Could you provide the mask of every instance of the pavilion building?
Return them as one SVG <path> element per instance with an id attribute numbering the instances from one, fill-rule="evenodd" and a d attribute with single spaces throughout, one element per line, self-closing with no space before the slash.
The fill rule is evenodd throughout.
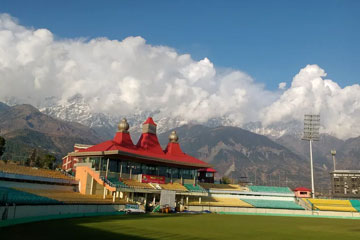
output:
<path id="1" fill-rule="evenodd" d="M 187 194 L 188 190 L 185 186 L 191 186 L 191 189 L 196 188 L 200 175 L 202 183 L 203 181 L 214 183 L 214 171 L 209 164 L 187 154 L 182 151 L 178 142 L 178 136 L 174 130 L 169 136 L 169 141 L 164 151 L 161 147 L 156 134 L 156 124 L 150 116 L 143 124 L 142 129 L 142 133 L 136 145 L 132 141 L 129 131 L 129 125 L 125 118 L 120 122 L 114 138 L 96 145 L 90 146 L 75 146 L 74 152 L 69 153 L 63 160 L 63 170 L 67 171 L 71 170 L 75 172 L 75 177 L 79 182 L 79 189 L 82 194 L 98 194 L 100 191 L 104 196 L 110 192 L 115 196 L 121 196 L 130 192 L 147 193 L 158 193 L 162 190 L 173 190 L 180 194 Z M 206 168 L 209 169 L 209 173 L 206 175 Z M 208 176 L 204 180 L 203 175 Z M 200 195 L 204 193 L 197 191 Z"/>

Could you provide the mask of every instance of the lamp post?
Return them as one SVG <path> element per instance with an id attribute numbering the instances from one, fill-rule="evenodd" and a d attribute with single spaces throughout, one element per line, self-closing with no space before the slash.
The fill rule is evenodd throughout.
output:
<path id="1" fill-rule="evenodd" d="M 310 153 L 310 158 L 311 176 L 312 194 L 312 198 L 315 198 L 314 179 L 313 161 L 312 150 L 312 142 L 314 141 L 318 141 L 319 139 L 320 118 L 320 115 L 314 114 L 305 114 L 304 117 L 304 132 L 302 140 L 304 140 L 309 141 Z"/>
<path id="2" fill-rule="evenodd" d="M 336 153 L 336 150 L 331 150 L 331 153 L 333 161 L 333 166 L 334 172 L 336 169 L 336 161 L 335 157 Z"/>

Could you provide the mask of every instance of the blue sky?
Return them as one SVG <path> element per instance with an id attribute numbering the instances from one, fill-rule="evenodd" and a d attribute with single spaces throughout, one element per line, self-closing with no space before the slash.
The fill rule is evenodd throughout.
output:
<path id="1" fill-rule="evenodd" d="M 360 63 L 360 13 L 360 1 L 175 1 L 31 1 L 1 0 L 0 12 L 7 13 L 18 19 L 20 24 L 36 28 L 47 28 L 59 38 L 102 37 L 121 40 L 129 36 L 141 36 L 154 45 L 166 45 L 174 48 L 181 53 L 189 53 L 196 61 L 207 57 L 218 67 L 225 67 L 237 69 L 247 72 L 259 82 L 265 84 L 267 89 L 276 89 L 279 82 L 291 82 L 293 76 L 302 68 L 309 64 L 317 64 L 327 72 L 329 78 L 337 82 L 341 87 L 359 83 Z"/>

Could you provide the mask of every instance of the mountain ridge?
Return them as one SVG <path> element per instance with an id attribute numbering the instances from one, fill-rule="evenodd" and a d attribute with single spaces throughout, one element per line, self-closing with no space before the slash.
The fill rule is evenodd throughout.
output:
<path id="1" fill-rule="evenodd" d="M 2 108 L 6 110 L 0 111 L 0 134 L 6 138 L 8 148 L 12 149 L 12 152 L 6 151 L 3 157 L 9 158 L 16 153 L 16 145 L 23 146 L 25 149 L 22 154 L 24 155 L 33 148 L 39 148 L 40 150 L 54 154 L 59 159 L 72 150 L 75 143 L 90 143 L 94 144 L 104 140 L 91 129 L 78 123 L 68 122 L 53 118 L 42 113 L 36 108 L 30 105 L 25 104 Z"/>
<path id="2" fill-rule="evenodd" d="M 233 177 L 255 183 L 269 185 L 293 184 L 294 188 L 298 184 L 309 187 L 310 165 L 309 161 L 308 142 L 300 140 L 299 131 L 290 132 L 291 126 L 300 125 L 295 122 L 286 126 L 289 130 L 279 137 L 261 135 L 248 130 L 232 126 L 218 126 L 218 122 L 214 122 L 209 126 L 194 123 L 186 124 L 176 119 L 174 124 L 159 131 L 158 138 L 164 149 L 168 141 L 167 137 L 172 130 L 176 130 L 180 138 L 180 144 L 185 152 L 213 164 L 218 171 L 220 176 L 228 172 L 230 168 L 234 168 Z M 94 144 L 105 140 L 112 139 L 116 130 L 116 126 L 112 126 L 106 133 L 101 134 L 102 129 L 98 125 L 90 128 L 79 123 L 63 121 L 47 115 L 30 105 L 18 105 L 10 107 L 0 103 L 0 134 L 9 139 L 10 149 L 16 150 L 16 144 L 30 148 L 38 147 L 61 157 L 71 151 L 74 143 Z M 322 134 L 319 142 L 313 144 L 314 154 L 315 184 L 329 188 L 329 172 L 333 169 L 330 151 L 333 147 L 338 151 L 337 158 L 338 168 L 360 168 L 357 158 L 360 153 L 360 137 L 346 140 L 341 140 L 326 134 Z M 131 124 L 130 131 L 134 142 L 141 133 L 141 124 L 150 113 L 144 113 L 131 120 L 137 124 Z M 255 124 L 256 129 L 262 126 Z M 167 124 L 165 120 L 161 124 Z"/>

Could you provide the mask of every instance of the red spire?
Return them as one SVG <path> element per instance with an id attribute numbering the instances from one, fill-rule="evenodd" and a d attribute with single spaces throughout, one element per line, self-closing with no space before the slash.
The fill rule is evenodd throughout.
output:
<path id="1" fill-rule="evenodd" d="M 115 143 L 123 147 L 130 148 L 134 148 L 134 145 L 131 138 L 130 134 L 127 132 L 117 132 L 113 140 Z"/>
<path id="2" fill-rule="evenodd" d="M 149 118 L 148 116 L 147 120 L 142 124 L 150 124 L 156 126 L 157 125 L 150 116 Z"/>
<path id="3" fill-rule="evenodd" d="M 179 143 L 175 142 L 169 142 L 165 150 L 164 151 L 168 156 L 168 154 L 172 155 L 176 155 L 179 156 L 184 155 L 184 154 L 181 149 Z"/>
<path id="4" fill-rule="evenodd" d="M 134 145 L 131 139 L 131 137 L 128 131 L 129 127 L 129 125 L 125 117 L 118 125 L 118 130 L 113 140 L 115 143 L 123 147 L 132 148 L 134 148 Z"/>
<path id="5" fill-rule="evenodd" d="M 169 142 L 165 150 L 164 151 L 167 155 L 182 156 L 185 154 L 182 151 L 178 142 L 178 138 L 179 139 L 176 133 L 176 131 L 172 131 L 169 136 Z"/>
<path id="6" fill-rule="evenodd" d="M 143 124 L 142 134 L 136 146 L 141 149 L 155 153 L 162 154 L 164 154 L 157 137 L 156 132 L 156 124 L 150 116 Z"/>

